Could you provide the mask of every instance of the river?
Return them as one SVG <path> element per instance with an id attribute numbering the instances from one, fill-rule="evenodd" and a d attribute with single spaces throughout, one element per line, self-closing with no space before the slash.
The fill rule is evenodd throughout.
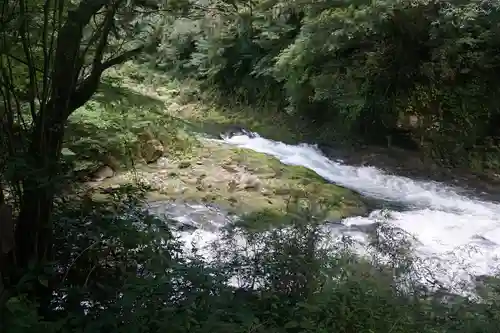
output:
<path id="1" fill-rule="evenodd" d="M 399 205 L 390 205 L 391 211 L 374 210 L 369 216 L 352 217 L 342 220 L 342 226 L 368 226 L 379 222 L 384 212 L 384 220 L 393 227 L 403 230 L 414 237 L 416 254 L 425 269 L 432 271 L 435 278 L 455 292 L 459 292 L 464 288 L 463 284 L 472 282 L 475 276 L 493 275 L 498 272 L 500 248 L 500 204 L 468 196 L 458 188 L 432 181 L 421 181 L 386 173 L 377 168 L 368 166 L 353 166 L 345 164 L 341 161 L 328 158 L 315 146 L 303 144 L 290 145 L 260 137 L 235 136 L 224 141 L 228 144 L 277 157 L 283 164 L 298 165 L 311 169 L 328 181 L 356 191 L 367 197 Z M 170 210 L 169 216 L 195 225 L 201 223 L 213 225 L 201 229 L 197 232 L 183 231 L 181 235 L 187 243 L 194 242 L 205 244 L 217 238 L 216 229 L 231 220 L 215 209 L 200 206 L 184 207 L 183 212 Z M 331 232 L 343 232 L 337 228 Z"/>

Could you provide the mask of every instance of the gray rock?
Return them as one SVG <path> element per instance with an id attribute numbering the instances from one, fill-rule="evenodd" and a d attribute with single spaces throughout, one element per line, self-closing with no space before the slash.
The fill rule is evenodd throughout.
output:
<path id="1" fill-rule="evenodd" d="M 164 147 L 162 143 L 158 140 L 156 139 L 151 139 L 141 144 L 141 155 L 146 162 L 147 163 L 152 163 L 156 162 L 159 158 L 163 156 L 164 152 Z"/>
<path id="2" fill-rule="evenodd" d="M 115 175 L 115 171 L 109 166 L 108 165 L 104 165 L 100 167 L 92 174 L 91 179 L 94 181 L 101 181 L 107 178 L 110 178 L 114 176 Z"/>
<path id="3" fill-rule="evenodd" d="M 165 168 L 167 168 L 170 164 L 169 159 L 163 156 L 156 161 L 158 167 Z"/>
<path id="4" fill-rule="evenodd" d="M 225 131 L 219 135 L 221 139 L 228 139 L 234 136 L 238 136 L 242 135 L 247 136 L 250 138 L 255 138 L 256 134 L 242 127 L 238 126 L 231 126 Z"/>

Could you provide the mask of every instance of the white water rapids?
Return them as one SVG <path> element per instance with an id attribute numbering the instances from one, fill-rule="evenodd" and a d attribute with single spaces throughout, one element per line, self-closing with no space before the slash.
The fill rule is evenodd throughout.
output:
<path id="1" fill-rule="evenodd" d="M 471 276 L 495 275 L 498 271 L 500 248 L 500 204 L 477 200 L 461 195 L 450 187 L 434 182 L 425 182 L 388 174 L 374 167 L 354 167 L 330 160 L 315 147 L 303 144 L 297 145 L 289 145 L 260 137 L 252 138 L 244 136 L 236 136 L 224 141 L 229 144 L 274 156 L 285 164 L 302 166 L 314 171 L 328 181 L 357 191 L 365 196 L 390 201 L 403 203 L 409 209 L 401 212 L 389 211 L 388 222 L 414 236 L 416 240 L 416 253 L 427 268 L 433 271 L 433 276 L 456 292 L 462 290 L 458 283 L 471 280 Z M 378 221 L 382 211 L 374 211 L 367 217 L 354 217 L 343 220 L 343 225 L 369 225 Z M 204 231 L 201 243 L 205 243 L 216 238 L 215 233 Z M 194 237 L 192 233 L 183 233 L 190 242 Z"/>

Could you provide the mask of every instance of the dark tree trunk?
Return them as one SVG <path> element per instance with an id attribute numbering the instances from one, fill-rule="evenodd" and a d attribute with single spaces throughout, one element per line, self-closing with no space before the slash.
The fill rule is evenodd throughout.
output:
<path id="1" fill-rule="evenodd" d="M 23 191 L 19 216 L 16 229 L 16 257 L 18 266 L 25 268 L 31 260 L 42 262 L 52 259 L 52 233 L 51 218 L 55 188 L 54 177 L 58 175 L 59 157 L 64 135 L 64 127 L 62 119 L 44 119 L 40 118 L 33 131 L 27 158 L 29 167 L 34 171 L 26 175 L 22 181 Z M 49 115 L 54 114 L 51 110 L 47 110 Z"/>
<path id="2" fill-rule="evenodd" d="M 28 163 L 28 173 L 22 180 L 23 193 L 21 199 L 20 214 L 16 228 L 16 248 L 17 264 L 21 269 L 26 268 L 30 261 L 34 260 L 38 263 L 51 259 L 52 237 L 51 217 L 55 193 L 54 178 L 58 173 L 60 151 L 64 135 L 64 126 L 70 114 L 88 100 L 96 90 L 102 71 L 93 71 L 90 78 L 78 85 L 78 79 L 81 69 L 82 55 L 80 51 L 83 29 L 95 13 L 106 4 L 106 0 L 84 1 L 74 10 L 69 10 L 67 20 L 61 28 L 57 39 L 54 62 L 55 66 L 51 75 L 51 96 L 40 108 L 30 140 L 30 144 L 26 158 Z M 100 64 L 101 58 L 97 58 L 95 63 Z"/>
<path id="3" fill-rule="evenodd" d="M 19 275 L 13 279 L 16 280 L 30 268 L 30 263 L 35 263 L 35 268 L 42 268 L 38 265 L 49 264 L 53 259 L 53 238 L 52 217 L 54 198 L 56 194 L 55 178 L 58 174 L 59 163 L 61 148 L 64 136 L 64 120 L 53 117 L 56 113 L 48 108 L 47 119 L 40 117 L 33 131 L 28 152 L 27 160 L 30 172 L 23 178 L 22 183 L 23 190 L 20 205 L 20 211 L 15 232 L 16 250 L 15 257 Z M 34 288 L 34 296 L 39 305 L 39 315 L 46 319 L 50 319 L 52 293 L 54 282 L 49 280 L 49 285 L 36 281 Z"/>

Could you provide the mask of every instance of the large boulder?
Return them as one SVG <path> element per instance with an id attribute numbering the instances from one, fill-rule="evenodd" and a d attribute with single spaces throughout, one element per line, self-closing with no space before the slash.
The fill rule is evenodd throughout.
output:
<path id="1" fill-rule="evenodd" d="M 224 140 L 232 138 L 234 136 L 246 136 L 250 138 L 254 138 L 257 136 L 256 133 L 250 131 L 242 127 L 238 126 L 232 126 L 223 132 L 219 134 L 219 137 Z"/>
<path id="2" fill-rule="evenodd" d="M 139 143 L 138 147 L 139 151 L 139 155 L 147 164 L 156 162 L 159 158 L 163 156 L 165 149 L 163 143 L 159 140 L 157 138 L 153 132 L 146 128 L 143 132 L 138 135 Z"/>
<path id="3" fill-rule="evenodd" d="M 92 181 L 103 181 L 104 179 L 113 177 L 115 175 L 115 171 L 108 165 L 103 165 L 100 167 L 92 173 L 91 178 Z"/>
<path id="4" fill-rule="evenodd" d="M 156 139 L 150 139 L 144 142 L 141 142 L 141 156 L 147 164 L 148 163 L 153 163 L 157 161 L 158 159 L 164 155 L 164 147 L 161 141 L 160 141 Z"/>

